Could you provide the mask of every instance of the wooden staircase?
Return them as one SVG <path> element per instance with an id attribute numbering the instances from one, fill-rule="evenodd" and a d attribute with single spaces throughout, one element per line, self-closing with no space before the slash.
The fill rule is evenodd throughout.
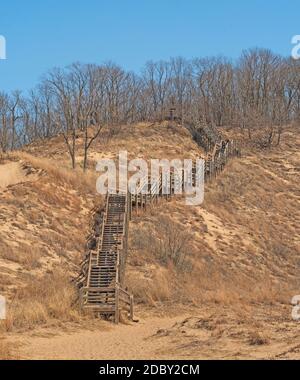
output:
<path id="1" fill-rule="evenodd" d="M 128 225 L 130 214 L 128 208 L 128 194 L 108 194 L 106 198 L 106 205 L 102 221 L 101 232 L 96 250 L 90 253 L 88 273 L 86 286 L 81 289 L 81 302 L 84 309 L 88 309 L 99 315 L 114 316 L 115 322 L 119 322 L 120 311 L 124 309 L 128 312 L 131 319 L 133 318 L 133 297 L 123 288 L 124 282 L 124 275 L 127 252 Z"/>
<path id="2" fill-rule="evenodd" d="M 137 214 L 141 211 L 145 211 L 149 205 L 153 205 L 162 197 L 168 199 L 174 195 L 177 178 L 172 171 L 169 178 L 170 190 L 168 195 L 163 194 L 163 181 L 162 174 L 157 182 L 152 183 L 150 177 L 146 177 L 141 181 L 139 189 L 135 195 L 128 193 L 107 194 L 105 208 L 100 216 L 97 209 L 97 221 L 101 223 L 97 228 L 97 244 L 94 244 L 82 266 L 82 274 L 79 281 L 81 301 L 82 307 L 100 316 L 113 317 L 116 324 L 119 322 L 121 312 L 126 311 L 132 321 L 133 318 L 133 296 L 128 293 L 124 286 L 125 269 L 127 257 L 128 225 L 134 210 Z M 216 142 L 212 151 L 207 156 L 205 161 L 204 178 L 206 182 L 216 177 L 224 168 L 229 158 L 240 154 L 234 141 L 221 141 Z M 196 171 L 194 167 L 192 178 L 192 185 L 196 184 Z M 145 195 L 143 190 L 148 190 Z"/>

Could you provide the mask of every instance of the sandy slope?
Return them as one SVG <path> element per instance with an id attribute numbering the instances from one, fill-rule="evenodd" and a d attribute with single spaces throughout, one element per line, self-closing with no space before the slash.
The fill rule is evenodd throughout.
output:
<path id="1" fill-rule="evenodd" d="M 181 225 L 183 230 L 193 234 L 193 259 L 198 273 L 189 289 L 188 315 L 155 317 L 146 309 L 138 324 L 117 326 L 97 321 L 97 328 L 82 320 L 76 326 L 67 327 L 64 322 L 71 320 L 64 315 L 59 320 L 60 330 L 53 327 L 58 325 L 49 313 L 48 328 L 40 329 L 41 321 L 32 324 L 33 330 L 26 332 L 26 324 L 18 330 L 14 329 L 5 336 L 18 351 L 16 355 L 22 358 L 37 359 L 155 359 L 194 359 L 207 358 L 211 359 L 300 358 L 300 325 L 291 318 L 291 298 L 299 292 L 299 284 L 293 284 L 299 277 L 299 226 L 296 222 L 299 218 L 298 196 L 299 170 L 299 140 L 293 131 L 285 136 L 284 145 L 280 148 L 264 152 L 244 154 L 243 159 L 231 161 L 224 172 L 214 183 L 207 187 L 204 208 L 189 209 L 179 200 L 159 203 L 154 214 L 150 213 L 132 223 L 131 232 L 132 236 L 145 222 L 145 229 L 152 226 L 160 216 L 166 214 Z M 27 182 L 32 175 L 25 177 L 19 164 L 12 163 L 0 166 L 0 192 L 6 193 L 1 199 L 0 219 L 4 221 L 0 229 L 0 241 L 8 241 L 13 251 L 9 258 L 6 245 L 0 249 L 5 265 L 2 275 L 0 262 L 0 287 L 8 289 L 8 279 L 13 286 L 19 287 L 28 279 L 24 275 L 24 256 L 31 254 L 35 245 L 37 254 L 46 248 L 40 261 L 47 260 L 55 262 L 62 260 L 72 263 L 77 270 L 79 260 L 82 256 L 85 236 L 89 219 L 87 210 L 92 207 L 94 197 L 89 193 L 75 193 L 73 183 L 65 182 L 60 174 L 51 170 L 36 183 Z M 132 250 L 127 267 L 127 279 L 133 279 L 129 287 L 134 290 L 137 303 L 152 305 L 151 313 L 163 304 L 168 313 L 172 303 L 179 314 L 178 293 L 169 291 L 176 284 L 170 275 L 170 286 L 164 289 L 165 282 L 157 282 L 156 269 L 169 273 L 146 251 Z M 33 255 L 30 263 L 25 263 L 31 277 L 36 278 L 36 259 Z M 9 242 L 22 243 L 26 236 L 28 249 L 24 249 L 24 244 L 16 247 Z M 49 264 L 38 267 L 39 272 L 48 270 Z M 48 303 L 38 300 L 40 307 L 44 310 Z M 25 196 L 31 207 L 22 207 Z M 19 186 L 4 187 L 19 182 Z M 31 315 L 31 303 L 26 318 Z M 154 147 L 157 142 L 150 137 Z M 199 305 L 197 311 L 192 305 Z M 154 306 L 153 299 L 158 301 Z"/>
<path id="2" fill-rule="evenodd" d="M 0 189 L 4 189 L 8 186 L 16 184 L 21 182 L 24 181 L 25 177 L 25 173 L 22 168 L 20 163 L 18 162 L 11 162 L 11 163 L 0 165 Z"/>

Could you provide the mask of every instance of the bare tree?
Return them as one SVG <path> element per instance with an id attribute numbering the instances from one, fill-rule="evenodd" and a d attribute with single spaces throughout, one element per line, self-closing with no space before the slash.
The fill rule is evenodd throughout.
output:
<path id="1" fill-rule="evenodd" d="M 16 145 L 16 137 L 17 139 L 16 132 L 16 125 L 17 121 L 21 118 L 20 112 L 19 114 L 20 108 L 19 109 L 20 103 L 21 95 L 20 91 L 14 91 L 9 99 L 8 106 L 10 114 L 10 120 L 11 140 L 11 150 L 15 149 Z"/>
<path id="2" fill-rule="evenodd" d="M 56 109 L 54 115 L 54 123 L 58 125 L 60 128 L 70 156 L 73 170 L 75 169 L 76 163 L 76 136 L 77 132 L 76 127 L 76 116 L 74 111 L 75 107 L 74 101 L 74 97 L 72 97 L 72 89 L 70 81 L 67 73 L 59 69 L 55 69 L 51 72 L 50 72 L 46 82 L 49 86 L 53 95 L 55 99 L 55 105 Z"/>
<path id="3" fill-rule="evenodd" d="M 235 64 L 225 58 L 217 57 L 188 60 L 180 57 L 173 58 L 168 61 L 148 62 L 140 75 L 129 72 L 110 62 L 102 65 L 84 65 L 76 63 L 64 69 L 54 69 L 49 73 L 26 99 L 17 91 L 11 94 L 0 94 L 0 143 L 2 151 L 13 149 L 39 138 L 47 138 L 62 133 L 73 167 L 76 165 L 76 140 L 79 135 L 83 137 L 84 145 L 83 169 L 87 167 L 88 152 L 93 143 L 99 136 L 103 126 L 108 126 L 111 137 L 119 132 L 122 125 L 139 121 L 152 121 L 165 119 L 171 106 L 175 106 L 178 116 L 183 120 L 199 120 L 221 127 L 227 125 L 239 125 L 248 134 L 249 140 L 261 131 L 265 131 L 264 139 L 270 144 L 279 144 L 285 125 L 294 120 L 300 121 L 300 62 L 281 57 L 265 49 L 252 49 L 243 52 L 240 58 Z"/>

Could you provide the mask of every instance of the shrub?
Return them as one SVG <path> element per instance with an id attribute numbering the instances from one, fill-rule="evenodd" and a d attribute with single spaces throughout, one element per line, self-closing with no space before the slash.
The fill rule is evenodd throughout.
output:
<path id="1" fill-rule="evenodd" d="M 183 231 L 179 224 L 175 223 L 170 218 L 162 217 L 157 222 L 157 223 L 149 228 L 149 226 L 145 226 L 140 229 L 135 231 L 133 239 L 133 246 L 136 250 L 145 252 L 146 251 L 153 255 L 153 257 L 157 259 L 161 265 L 167 266 L 171 263 L 175 268 L 177 270 L 182 271 L 191 270 L 191 263 L 188 258 L 189 254 L 192 249 L 191 243 L 192 239 L 190 234 Z"/>

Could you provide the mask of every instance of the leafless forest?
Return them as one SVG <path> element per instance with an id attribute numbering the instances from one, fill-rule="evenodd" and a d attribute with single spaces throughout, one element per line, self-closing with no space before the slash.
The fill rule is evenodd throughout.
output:
<path id="1" fill-rule="evenodd" d="M 267 143 L 279 143 L 283 125 L 300 117 L 300 63 L 290 58 L 285 58 L 263 49 L 253 49 L 244 52 L 235 64 L 225 58 L 204 58 L 189 60 L 182 58 L 173 58 L 168 61 L 148 62 L 142 70 L 140 75 L 126 71 L 112 62 L 101 65 L 85 65 L 76 63 L 64 69 L 53 69 L 42 78 L 38 86 L 25 97 L 19 90 L 10 94 L 0 93 L 0 150 L 5 153 L 37 139 L 42 139 L 63 133 L 74 165 L 76 160 L 72 156 L 77 130 L 84 132 L 92 125 L 96 126 L 94 136 L 86 136 L 86 149 L 100 133 L 101 124 L 117 125 L 142 121 L 151 121 L 164 119 L 170 107 L 175 106 L 177 117 L 183 120 L 202 120 L 206 123 L 222 126 L 229 125 L 243 128 L 250 138 L 253 130 L 263 126 L 268 128 Z"/>

